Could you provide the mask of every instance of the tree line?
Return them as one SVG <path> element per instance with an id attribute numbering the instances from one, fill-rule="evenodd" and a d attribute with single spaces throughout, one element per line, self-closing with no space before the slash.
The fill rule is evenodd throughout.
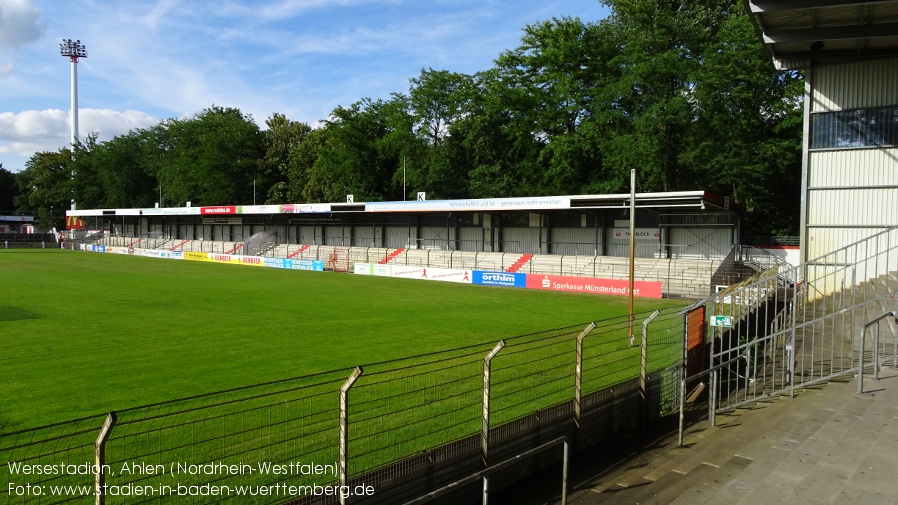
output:
<path id="1" fill-rule="evenodd" d="M 94 133 L 72 149 L 35 153 L 13 180 L 0 168 L 1 205 L 13 205 L 17 212 L 35 215 L 38 225 L 60 226 L 72 198 L 80 208 L 117 208 L 194 205 L 337 202 L 354 193 L 356 201 L 400 200 L 425 190 L 429 199 L 506 197 L 629 192 L 629 171 L 636 168 L 638 191 L 707 190 L 738 202 L 746 211 L 746 230 L 752 234 L 794 234 L 798 227 L 798 198 L 801 167 L 802 75 L 775 70 L 738 0 L 607 0 L 612 15 L 595 23 L 564 17 L 525 26 L 519 47 L 501 53 L 490 68 L 472 75 L 428 68 L 410 80 L 409 89 L 384 99 L 363 98 L 350 105 L 336 107 L 317 129 L 274 112 L 260 128 L 251 116 L 233 108 L 214 105 L 186 119 L 168 119 L 100 143 Z"/>

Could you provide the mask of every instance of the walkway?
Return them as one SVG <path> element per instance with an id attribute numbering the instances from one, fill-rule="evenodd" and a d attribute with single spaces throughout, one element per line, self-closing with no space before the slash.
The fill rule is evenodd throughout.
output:
<path id="1" fill-rule="evenodd" d="M 678 449 L 672 423 L 661 426 L 660 431 L 627 441 L 600 454 L 584 455 L 570 479 L 568 503 L 590 505 L 615 504 L 751 505 L 764 504 L 898 505 L 898 371 L 886 366 L 877 382 L 867 370 L 863 395 L 857 393 L 857 379 L 851 377 L 796 392 L 795 398 L 783 397 L 717 416 L 717 427 L 712 428 L 704 421 L 692 425 L 685 439 L 686 446 Z M 496 498 L 489 503 L 560 504 L 560 477 L 553 471 L 540 476 L 539 483 Z"/>

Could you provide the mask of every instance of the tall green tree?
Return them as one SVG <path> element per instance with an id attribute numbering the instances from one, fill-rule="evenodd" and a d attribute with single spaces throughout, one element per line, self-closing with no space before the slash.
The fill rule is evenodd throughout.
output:
<path id="1" fill-rule="evenodd" d="M 237 204 L 250 204 L 264 197 L 267 188 L 260 190 L 256 181 L 259 174 L 259 163 L 264 154 L 264 142 L 259 128 L 250 117 L 236 109 L 213 106 L 186 120 L 170 120 L 161 124 L 150 134 L 157 179 L 161 185 L 165 205 L 183 205 L 188 201 L 200 205 Z"/>
<path id="2" fill-rule="evenodd" d="M 14 199 L 17 193 L 16 178 L 14 173 L 5 169 L 0 163 L 0 214 L 11 214 L 15 209 Z"/>
<path id="3" fill-rule="evenodd" d="M 303 145 L 313 129 L 308 124 L 290 120 L 283 114 L 275 113 L 265 121 L 267 128 L 263 133 L 265 148 L 265 155 L 260 164 L 260 179 L 267 192 L 266 203 L 272 204 L 290 201 L 297 202 L 296 196 L 300 195 L 308 180 L 308 171 L 311 165 L 303 164 L 304 158 L 300 153 L 305 151 Z"/>
<path id="4" fill-rule="evenodd" d="M 18 195 L 14 198 L 18 213 L 35 216 L 35 225 L 41 229 L 48 230 L 53 228 L 64 229 L 65 221 L 65 212 L 70 208 L 73 197 L 70 165 L 73 153 L 67 149 L 61 149 L 57 152 L 37 152 L 26 162 L 25 169 L 17 176 Z"/>
<path id="5" fill-rule="evenodd" d="M 401 168 L 405 132 L 397 132 L 396 118 L 407 118 L 405 99 L 395 95 L 390 101 L 364 99 L 347 108 L 338 107 L 332 112 L 323 132 L 323 146 L 310 172 L 307 186 L 303 193 L 308 201 L 343 201 L 346 194 L 353 194 L 358 201 L 394 200 L 401 194 L 401 189 L 395 185 L 394 173 Z M 398 125 L 403 128 L 407 125 Z"/>

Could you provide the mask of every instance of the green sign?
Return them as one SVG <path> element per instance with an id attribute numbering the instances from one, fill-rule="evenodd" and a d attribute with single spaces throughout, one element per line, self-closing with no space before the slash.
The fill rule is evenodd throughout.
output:
<path id="1" fill-rule="evenodd" d="M 732 327 L 733 323 L 733 317 L 729 316 L 712 316 L 711 321 L 711 327 Z"/>

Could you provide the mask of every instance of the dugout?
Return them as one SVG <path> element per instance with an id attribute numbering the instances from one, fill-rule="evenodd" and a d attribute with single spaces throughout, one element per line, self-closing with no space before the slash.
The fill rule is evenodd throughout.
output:
<path id="1" fill-rule="evenodd" d="M 212 241 L 239 244 L 244 254 L 262 254 L 274 244 L 298 244 L 401 249 L 627 257 L 629 253 L 630 194 L 611 194 L 512 198 L 386 202 L 185 207 L 140 209 L 91 209 L 68 211 L 66 215 L 81 218 L 90 230 L 84 233 L 129 237 L 170 247 L 178 241 Z M 702 191 L 637 193 L 635 200 L 636 256 L 646 258 L 686 258 L 723 260 L 738 243 L 741 229 L 740 209 L 725 198 Z"/>

